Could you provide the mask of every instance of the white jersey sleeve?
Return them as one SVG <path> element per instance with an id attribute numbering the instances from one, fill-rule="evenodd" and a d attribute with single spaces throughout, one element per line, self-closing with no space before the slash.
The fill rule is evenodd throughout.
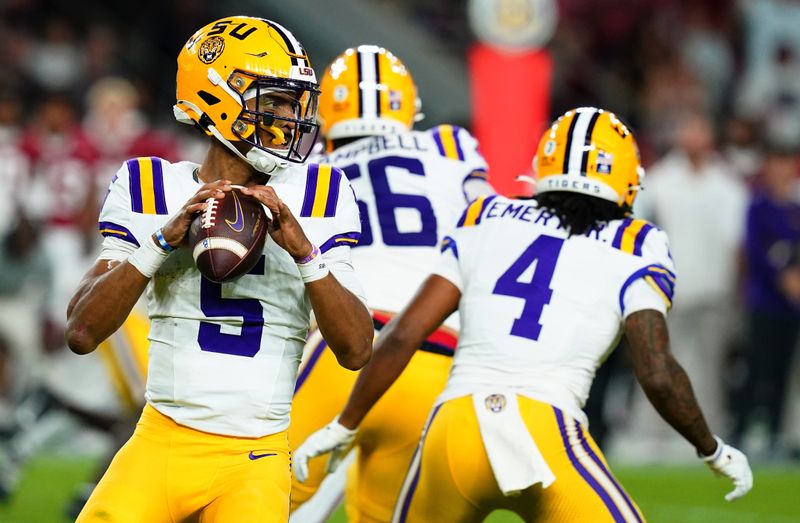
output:
<path id="1" fill-rule="evenodd" d="M 432 136 L 440 154 L 445 157 L 463 162 L 465 167 L 469 172 L 476 171 L 487 171 L 487 165 L 485 160 L 478 149 L 478 142 L 467 130 L 457 126 L 451 125 L 440 125 L 433 128 L 428 131 Z"/>
<path id="2" fill-rule="evenodd" d="M 470 252 L 476 252 L 476 246 L 472 244 L 476 241 L 477 230 L 473 225 L 480 222 L 480 218 L 489 205 L 496 199 L 496 195 L 486 194 L 478 197 L 465 208 L 454 229 L 443 238 L 440 248 L 441 252 L 440 262 L 433 272 L 447 279 L 457 287 L 463 293 L 465 289 L 465 283 L 471 269 L 468 255 L 466 259 L 462 259 L 461 253 L 465 251 Z"/>
<path id="3" fill-rule="evenodd" d="M 428 131 L 433 139 L 439 154 L 444 157 L 459 162 L 461 168 L 458 174 L 461 178 L 462 191 L 467 202 L 471 201 L 480 195 L 494 192 L 488 180 L 488 167 L 486 162 L 479 150 L 477 140 L 465 129 L 452 125 L 440 125 Z"/>
<path id="4" fill-rule="evenodd" d="M 145 240 L 151 236 L 168 213 L 164 188 L 164 161 L 154 157 L 145 157 L 128 160 L 122 165 L 112 179 L 100 212 L 98 226 L 100 234 L 104 237 L 101 254 L 98 259 L 124 260 Z"/>
<path id="5" fill-rule="evenodd" d="M 353 190 L 342 170 L 327 164 L 309 164 L 307 172 L 308 179 L 300 213 L 301 224 L 310 240 L 318 246 L 330 270 L 339 282 L 366 304 L 364 290 L 354 270 L 351 258 L 351 248 L 357 244 L 361 235 L 361 226 L 359 212 Z"/>
<path id="6" fill-rule="evenodd" d="M 434 269 L 432 273 L 442 277 L 454 284 L 461 292 L 463 284 L 458 261 L 458 249 L 456 239 L 455 241 L 456 232 L 454 231 L 451 235 L 445 236 L 441 243 L 441 257 L 438 266 Z"/>
<path id="7" fill-rule="evenodd" d="M 624 318 L 635 312 L 647 309 L 654 309 L 666 314 L 671 306 L 673 299 L 676 280 L 675 268 L 669 249 L 669 241 L 665 232 L 644 220 L 625 220 L 616 237 L 620 239 L 620 246 L 625 250 L 626 238 L 632 238 L 633 242 L 627 242 L 631 247 L 631 253 L 642 257 L 648 264 L 632 273 L 625 282 L 620 292 L 621 311 Z"/>

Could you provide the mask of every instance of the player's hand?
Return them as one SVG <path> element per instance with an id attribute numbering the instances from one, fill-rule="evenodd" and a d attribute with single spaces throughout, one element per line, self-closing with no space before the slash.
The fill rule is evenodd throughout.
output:
<path id="1" fill-rule="evenodd" d="M 204 184 L 162 228 L 162 233 L 166 242 L 173 247 L 179 247 L 185 244 L 187 235 L 191 224 L 196 214 L 204 211 L 207 206 L 206 200 L 210 198 L 223 198 L 226 192 L 231 191 L 231 183 L 227 180 L 219 180 Z"/>
<path id="2" fill-rule="evenodd" d="M 732 501 L 741 497 L 748 493 L 751 489 L 753 484 L 753 478 L 751 469 L 746 456 L 739 450 L 727 444 L 720 438 L 715 436 L 718 446 L 716 451 L 710 456 L 700 457 L 716 475 L 730 478 L 734 484 L 735 489 L 724 496 L 727 501 Z"/>
<path id="3" fill-rule="evenodd" d="M 334 472 L 349 450 L 355 438 L 357 430 L 348 429 L 338 423 L 338 416 L 326 426 L 310 435 L 294 453 L 292 458 L 294 473 L 298 480 L 302 483 L 308 479 L 308 460 L 327 453 L 331 453 L 326 469 L 327 474 Z"/>
<path id="4" fill-rule="evenodd" d="M 253 196 L 269 209 L 272 215 L 269 230 L 270 235 L 275 242 L 295 259 L 301 259 L 309 255 L 313 248 L 310 242 L 288 206 L 277 196 L 273 187 L 262 185 L 253 185 L 242 189 L 243 193 Z"/>

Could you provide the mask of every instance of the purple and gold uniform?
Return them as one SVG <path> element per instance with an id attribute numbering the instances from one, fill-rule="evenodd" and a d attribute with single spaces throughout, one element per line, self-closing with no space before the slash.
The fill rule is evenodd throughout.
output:
<path id="1" fill-rule="evenodd" d="M 268 508 L 264 521 L 286 520 L 290 487 L 289 448 L 286 432 L 296 376 L 308 331 L 311 305 L 293 258 L 273 241 L 267 241 L 262 259 L 251 272 L 223 285 L 202 278 L 188 249 L 178 249 L 164 262 L 146 290 L 150 327 L 146 406 L 132 439 L 119 451 L 78 521 L 103 521 L 104 514 L 114 516 L 114 521 L 159 521 L 168 514 L 181 521 L 200 508 L 222 500 L 213 512 L 235 521 L 262 520 L 260 515 L 235 512 L 255 496 L 261 496 Z M 196 177 L 197 164 L 186 162 L 173 163 L 151 157 L 128 160 L 115 175 L 100 215 L 100 231 L 105 237 L 100 259 L 123 260 L 174 214 L 202 184 Z M 268 183 L 292 210 L 311 241 L 319 246 L 333 275 L 357 296 L 364 297 L 350 260 L 350 240 L 357 240 L 360 228 L 357 207 L 345 175 L 328 164 L 292 165 L 273 174 Z M 171 441 L 195 447 L 192 453 L 165 453 Z M 197 469 L 198 456 L 208 467 Z"/>
<path id="2" fill-rule="evenodd" d="M 517 200 L 493 196 L 479 198 L 470 206 L 444 244 L 441 264 L 435 272 L 460 288 L 461 330 L 449 380 L 433 409 L 394 511 L 394 521 L 481 521 L 490 507 L 514 510 L 527 521 L 643 522 L 639 509 L 611 473 L 605 459 L 586 429 L 587 421 L 582 411 L 596 370 L 617 343 L 626 317 L 636 311 L 652 309 L 666 313 L 671 303 L 675 277 L 666 234 L 645 220 L 613 220 L 585 235 L 569 236 L 555 216 L 532 200 Z"/>

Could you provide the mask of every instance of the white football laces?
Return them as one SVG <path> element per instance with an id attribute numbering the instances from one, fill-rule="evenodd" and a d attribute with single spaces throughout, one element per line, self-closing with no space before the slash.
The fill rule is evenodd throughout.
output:
<path id="1" fill-rule="evenodd" d="M 216 214 L 216 210 L 218 205 L 218 200 L 214 197 L 206 199 L 207 206 L 202 216 L 201 221 L 203 229 L 207 229 L 213 227 L 215 223 Z"/>

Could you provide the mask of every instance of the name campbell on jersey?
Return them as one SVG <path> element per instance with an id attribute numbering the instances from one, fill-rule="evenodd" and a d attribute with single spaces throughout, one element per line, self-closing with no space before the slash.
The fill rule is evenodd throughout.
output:
<path id="1" fill-rule="evenodd" d="M 355 192 L 361 213 L 362 233 L 358 248 L 353 251 L 353 260 L 372 308 L 392 312 L 400 311 L 408 302 L 415 291 L 438 261 L 438 253 L 435 248 L 454 225 L 471 197 L 470 182 L 477 180 L 485 181 L 487 166 L 477 147 L 477 141 L 462 127 L 441 125 L 426 131 L 413 131 L 392 135 L 363 138 L 339 148 L 319 160 L 334 164 L 345 172 Z M 448 326 L 458 329 L 457 314 L 447 321 Z"/>
<path id="2" fill-rule="evenodd" d="M 646 221 L 629 219 L 609 221 L 603 228 L 582 236 L 570 236 L 560 226 L 559 219 L 532 200 L 516 200 L 498 196 L 479 197 L 467 208 L 454 231 L 443 241 L 443 257 L 436 273 L 454 283 L 461 291 L 460 310 L 463 324 L 449 382 L 439 402 L 473 393 L 482 387 L 503 383 L 534 399 L 557 406 L 585 424 L 586 418 L 582 411 L 596 370 L 620 338 L 625 317 L 634 312 L 648 308 L 666 312 L 671 303 L 675 281 L 674 269 L 665 233 Z"/>
<path id="3" fill-rule="evenodd" d="M 182 425 L 212 433 L 250 437 L 257 437 L 278 432 L 288 427 L 290 405 L 298 367 L 309 324 L 311 305 L 293 258 L 268 237 L 262 259 L 251 272 L 229 283 L 217 284 L 200 276 L 189 249 L 177 249 L 163 264 L 147 288 L 148 310 L 151 322 L 148 378 L 146 399 L 153 407 Z M 122 166 L 112 181 L 100 215 L 100 232 L 106 237 L 100 259 L 124 259 L 170 219 L 202 185 L 196 176 L 198 165 L 190 162 L 170 163 L 157 157 L 131 159 Z M 363 299 L 363 294 L 349 260 L 350 246 L 357 242 L 361 231 L 357 208 L 349 184 L 341 171 L 327 164 L 291 165 L 271 177 L 268 183 L 291 209 L 311 242 L 319 246 L 331 270 L 342 284 Z"/>

